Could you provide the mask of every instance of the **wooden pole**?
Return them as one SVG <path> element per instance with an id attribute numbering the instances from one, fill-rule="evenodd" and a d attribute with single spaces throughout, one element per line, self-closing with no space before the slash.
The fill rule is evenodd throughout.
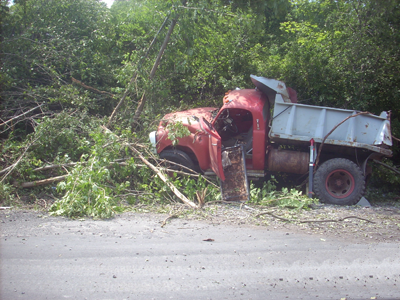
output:
<path id="1" fill-rule="evenodd" d="M 161 58 L 166 48 L 168 42 L 172 33 L 177 22 L 177 19 L 173 19 L 175 20 L 172 20 L 170 27 L 166 36 L 163 43 L 155 62 L 149 76 L 150 80 L 152 80 L 158 67 L 160 63 Z"/>
<path id="2" fill-rule="evenodd" d="M 171 23 L 170 27 L 162 45 L 159 52 L 155 62 L 150 73 L 149 78 L 151 80 L 153 79 L 156 71 L 160 63 L 161 59 L 162 56 L 165 50 L 174 28 L 177 22 L 177 19 L 173 19 Z M 133 122 L 137 122 L 142 112 L 146 102 L 145 92 L 143 95 L 138 105 L 134 115 Z"/>
<path id="3" fill-rule="evenodd" d="M 138 74 L 137 70 L 131 78 L 129 83 L 121 99 L 113 111 L 109 119 L 107 126 L 111 126 L 110 125 L 118 110 L 125 100 L 129 92 L 130 87 L 136 79 Z M 169 18 L 169 14 L 165 19 L 159 30 L 153 39 L 144 56 L 142 59 L 146 59 L 148 55 L 156 40 L 156 39 L 161 31 L 165 26 Z M 144 93 L 142 98 L 143 100 L 144 95 Z"/>

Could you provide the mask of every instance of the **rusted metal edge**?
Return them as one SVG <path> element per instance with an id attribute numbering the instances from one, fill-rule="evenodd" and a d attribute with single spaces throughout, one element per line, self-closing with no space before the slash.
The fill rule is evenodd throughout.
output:
<path id="1" fill-rule="evenodd" d="M 328 144 L 340 146 L 346 146 L 366 149 L 375 152 L 382 154 L 386 156 L 391 157 L 393 152 L 389 149 L 382 148 L 380 147 L 362 143 L 345 141 L 341 140 L 326 139 L 324 144 Z M 296 136 L 283 134 L 279 134 L 279 138 L 270 132 L 269 137 L 271 141 L 275 141 L 285 140 L 286 143 L 290 142 L 299 141 L 308 143 L 311 137 L 305 136 Z M 321 143 L 323 139 L 321 138 L 314 138 L 315 143 Z"/>
<path id="2" fill-rule="evenodd" d="M 247 170 L 246 175 L 248 178 L 251 177 L 263 178 L 265 175 L 265 174 L 264 170 Z M 209 169 L 204 172 L 205 177 L 206 176 L 216 176 L 215 172 L 214 172 L 210 169 Z"/>
<path id="3" fill-rule="evenodd" d="M 225 181 L 221 182 L 220 187 L 221 192 L 221 196 L 224 201 L 249 201 L 250 197 L 249 184 L 248 184 L 246 168 L 245 153 L 242 144 L 237 146 L 229 147 L 224 150 L 225 153 L 229 153 L 238 158 L 240 157 L 240 161 L 236 161 L 234 164 L 228 157 L 229 163 L 227 167 L 237 165 L 235 166 L 240 166 L 240 172 L 243 176 L 239 175 L 239 170 L 234 170 L 234 173 L 230 172 L 225 172 L 226 176 Z M 244 184 L 245 192 L 241 188 L 236 192 L 236 187 L 240 186 L 242 182 Z M 232 187 L 232 183 L 237 184 Z M 233 189 L 235 192 L 232 194 Z M 235 187 L 234 189 L 231 188 Z"/>

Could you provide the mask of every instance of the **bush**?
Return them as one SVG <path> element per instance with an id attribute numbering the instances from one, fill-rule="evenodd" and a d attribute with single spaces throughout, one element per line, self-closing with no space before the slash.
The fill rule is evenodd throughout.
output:
<path id="1" fill-rule="evenodd" d="M 86 154 L 82 155 L 80 161 L 73 169 L 65 181 L 58 184 L 57 189 L 59 192 L 66 191 L 62 199 L 53 204 L 50 210 L 53 215 L 65 215 L 69 217 L 74 217 L 89 216 L 95 218 L 109 218 L 117 211 L 122 211 L 114 195 L 119 191 L 130 184 L 128 182 L 120 184 L 112 180 L 109 168 L 112 163 L 118 156 L 122 147 L 113 135 L 104 133 L 99 128 L 90 136 L 94 139 L 94 144 L 90 150 L 90 154 Z"/>
<path id="2" fill-rule="evenodd" d="M 377 164 L 373 164 L 373 169 L 371 178 L 369 182 L 369 187 L 373 189 L 378 189 L 380 192 L 400 194 L 400 176 L 391 170 L 382 166 Z M 400 170 L 393 163 L 390 159 L 384 159 L 382 162 L 395 169 Z"/>
<path id="3" fill-rule="evenodd" d="M 300 209 L 304 208 L 308 208 L 311 204 L 317 201 L 317 200 L 309 198 L 306 196 L 302 195 L 302 192 L 295 189 L 291 189 L 283 188 L 280 192 L 276 190 L 276 184 L 278 183 L 274 176 L 272 176 L 271 179 L 263 183 L 262 187 L 257 187 L 251 182 L 250 189 L 250 203 L 253 203 L 257 205 L 274 206 L 292 208 Z"/>
<path id="4" fill-rule="evenodd" d="M 12 204 L 15 200 L 14 195 L 15 189 L 16 188 L 11 185 L 6 183 L 0 183 L 0 205 L 5 206 L 11 206 Z"/>

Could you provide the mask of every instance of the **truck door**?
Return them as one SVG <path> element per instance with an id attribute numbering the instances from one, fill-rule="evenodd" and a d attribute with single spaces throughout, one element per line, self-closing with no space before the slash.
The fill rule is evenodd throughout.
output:
<path id="1" fill-rule="evenodd" d="M 225 176 L 223 171 L 222 162 L 222 146 L 221 139 L 219 135 L 213 126 L 208 121 L 203 118 L 202 117 L 201 121 L 203 129 L 208 133 L 209 137 L 209 151 L 211 166 L 211 168 L 219 178 L 223 181 L 225 180 Z"/>

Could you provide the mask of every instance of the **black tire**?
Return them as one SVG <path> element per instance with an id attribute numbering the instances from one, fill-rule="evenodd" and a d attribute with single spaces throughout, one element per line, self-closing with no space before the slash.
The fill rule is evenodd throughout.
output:
<path id="1" fill-rule="evenodd" d="M 184 152 L 180 150 L 172 149 L 168 149 L 170 150 L 165 150 L 160 153 L 159 156 L 162 159 L 164 159 L 171 162 L 176 163 L 192 170 L 195 170 L 195 165 L 189 156 Z M 186 171 L 186 172 L 189 171 L 185 169 L 173 164 L 167 167 L 171 169 Z"/>
<path id="2" fill-rule="evenodd" d="M 362 171 L 355 163 L 350 160 L 342 158 L 334 158 L 336 159 L 331 159 L 323 163 L 316 171 L 313 182 L 315 195 L 319 198 L 321 202 L 338 205 L 353 205 L 357 203 L 365 192 L 365 178 Z"/>

